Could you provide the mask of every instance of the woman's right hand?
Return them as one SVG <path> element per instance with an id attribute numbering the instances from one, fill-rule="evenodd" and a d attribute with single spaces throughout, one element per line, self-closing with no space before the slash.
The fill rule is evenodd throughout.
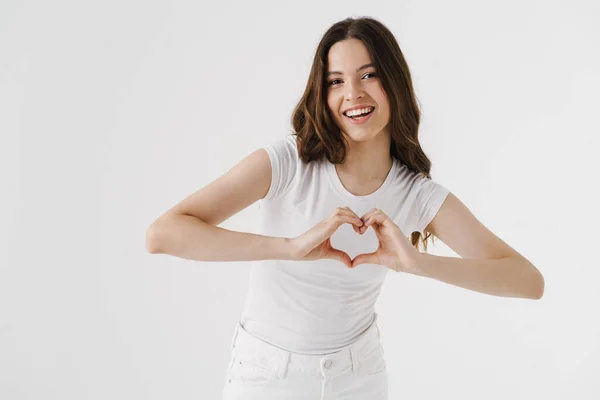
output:
<path id="1" fill-rule="evenodd" d="M 352 224 L 354 230 L 359 234 L 365 233 L 358 229 L 363 225 L 363 221 L 348 207 L 337 207 L 331 216 L 325 219 L 303 234 L 290 240 L 292 255 L 292 259 L 298 261 L 309 261 L 321 259 L 334 259 L 340 261 L 350 268 L 352 267 L 352 260 L 348 254 L 331 246 L 330 239 L 340 226 L 345 223 Z"/>

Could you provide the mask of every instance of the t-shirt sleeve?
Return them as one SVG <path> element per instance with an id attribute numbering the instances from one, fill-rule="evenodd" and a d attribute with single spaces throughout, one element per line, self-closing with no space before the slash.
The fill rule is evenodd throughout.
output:
<path id="1" fill-rule="evenodd" d="M 448 188 L 433 180 L 426 177 L 423 173 L 419 173 L 415 179 L 413 190 L 416 190 L 416 195 L 413 210 L 416 222 L 413 231 L 418 231 L 424 236 L 424 230 L 434 218 L 450 192 Z"/>
<path id="2" fill-rule="evenodd" d="M 296 174 L 299 159 L 297 145 L 297 140 L 295 135 L 287 135 L 286 137 L 275 140 L 265 146 L 264 149 L 268 152 L 271 163 L 272 170 L 271 183 L 270 187 L 264 199 L 269 200 L 277 198 L 284 195 L 291 186 L 293 179 Z"/>

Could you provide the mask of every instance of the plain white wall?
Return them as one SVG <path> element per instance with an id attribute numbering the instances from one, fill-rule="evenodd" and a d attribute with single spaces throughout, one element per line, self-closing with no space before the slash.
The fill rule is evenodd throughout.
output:
<path id="1" fill-rule="evenodd" d="M 393 31 L 409 64 L 423 114 L 420 139 L 433 164 L 432 177 L 456 193 L 485 225 L 534 263 L 546 278 L 545 296 L 539 301 L 490 296 L 409 274 L 388 274 L 377 309 L 388 366 L 391 399 L 600 399 L 600 272 L 598 258 L 599 150 L 598 94 L 600 90 L 600 8 L 595 1 L 418 1 L 271 2 L 121 1 L 3 1 L 0 7 L 0 171 L 3 190 L 0 199 L 0 399 L 220 399 L 233 327 L 242 310 L 251 263 L 205 263 L 146 253 L 145 230 L 161 213 L 226 171 L 248 153 L 290 132 L 290 113 L 303 92 L 316 45 L 328 26 L 348 16 L 373 16 Z M 220 226 L 255 233 L 258 209 L 254 204 Z M 440 255 L 456 255 L 438 240 L 429 252 Z"/>

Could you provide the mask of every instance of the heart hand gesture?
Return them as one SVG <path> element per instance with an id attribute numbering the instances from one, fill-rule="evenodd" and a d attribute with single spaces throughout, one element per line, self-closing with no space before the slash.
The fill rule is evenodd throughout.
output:
<path id="1" fill-rule="evenodd" d="M 349 207 L 337 207 L 331 216 L 325 219 L 303 234 L 299 236 L 289 240 L 290 246 L 291 259 L 298 261 L 308 261 L 322 259 L 334 259 L 344 263 L 348 268 L 353 268 L 361 264 L 368 263 L 381 265 L 398 272 L 409 272 L 416 267 L 420 254 L 409 242 L 400 229 L 381 209 L 373 209 L 360 218 Z M 373 229 L 379 241 L 378 249 L 374 252 L 358 255 L 353 259 L 346 253 L 331 246 L 331 237 L 343 223 L 350 223 L 357 234 L 363 234 L 370 225 Z"/>

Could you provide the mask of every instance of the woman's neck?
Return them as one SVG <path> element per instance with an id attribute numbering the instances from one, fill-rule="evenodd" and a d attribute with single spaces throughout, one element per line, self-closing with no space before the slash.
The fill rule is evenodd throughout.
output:
<path id="1" fill-rule="evenodd" d="M 387 137 L 382 133 L 371 140 L 359 142 L 348 139 L 348 146 L 345 163 L 341 164 L 336 164 L 335 167 L 339 178 L 345 188 L 350 192 L 358 196 L 367 195 L 377 190 L 384 182 L 392 166 L 393 161 L 390 151 L 390 143 L 389 134 Z"/>
<path id="2" fill-rule="evenodd" d="M 390 170 L 393 161 L 390 152 L 390 137 L 383 132 L 374 138 L 368 141 L 353 141 L 348 138 L 348 147 L 345 160 L 343 164 L 337 164 L 336 169 L 341 178 L 344 176 L 351 179 L 355 184 L 368 184 L 374 181 L 380 181 L 382 184 Z"/>

